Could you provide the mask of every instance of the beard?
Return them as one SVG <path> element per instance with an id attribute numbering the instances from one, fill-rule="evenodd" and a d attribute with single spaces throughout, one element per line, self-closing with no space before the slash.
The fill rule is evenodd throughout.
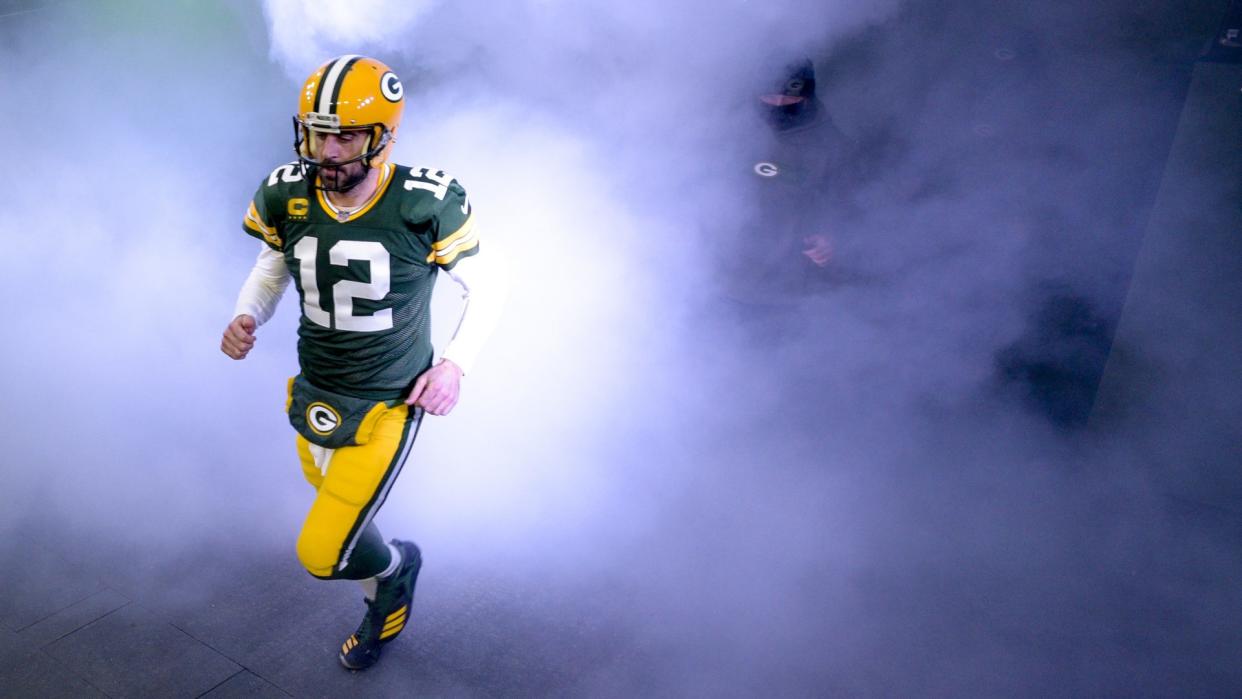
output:
<path id="1" fill-rule="evenodd" d="M 352 162 L 337 166 L 326 164 L 321 165 L 318 172 L 319 188 L 323 190 L 344 193 L 349 191 L 366 179 L 368 168 L 360 162 Z"/>

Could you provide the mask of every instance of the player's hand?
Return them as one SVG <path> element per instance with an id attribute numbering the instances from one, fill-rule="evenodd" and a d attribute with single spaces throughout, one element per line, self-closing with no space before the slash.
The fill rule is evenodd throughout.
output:
<path id="1" fill-rule="evenodd" d="M 455 363 L 447 359 L 442 359 L 439 363 L 427 370 L 417 378 L 406 404 L 421 406 L 430 414 L 440 416 L 447 415 L 458 402 L 460 382 L 462 371 Z"/>
<path id="2" fill-rule="evenodd" d="M 241 314 L 234 318 L 229 324 L 224 331 L 221 343 L 221 350 L 234 360 L 244 359 L 253 346 L 256 340 L 254 333 L 257 327 L 257 323 L 253 317 L 247 314 Z"/>
<path id="3" fill-rule="evenodd" d="M 833 248 L 830 240 L 827 235 L 819 234 L 804 237 L 803 242 L 807 246 L 801 253 L 812 261 L 811 262 L 820 267 L 826 267 L 831 260 L 833 253 Z"/>

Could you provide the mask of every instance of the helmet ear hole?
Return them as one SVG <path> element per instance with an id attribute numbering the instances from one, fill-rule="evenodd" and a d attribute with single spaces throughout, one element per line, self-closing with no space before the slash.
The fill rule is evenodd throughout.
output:
<path id="1" fill-rule="evenodd" d="M 387 160 L 388 151 L 393 141 L 392 132 L 383 124 L 375 124 L 370 127 L 364 151 L 364 164 L 369 167 L 381 164 Z"/>
<path id="2" fill-rule="evenodd" d="M 370 169 L 373 165 L 373 161 L 376 154 L 374 150 L 374 145 L 376 142 L 376 127 L 372 126 L 367 133 L 366 141 L 363 145 L 362 152 L 362 161 L 365 168 Z"/>

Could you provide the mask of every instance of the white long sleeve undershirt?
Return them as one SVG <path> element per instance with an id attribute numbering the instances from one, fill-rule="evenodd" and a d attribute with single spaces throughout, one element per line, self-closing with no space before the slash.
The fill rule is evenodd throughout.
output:
<path id="1" fill-rule="evenodd" d="M 261 244 L 261 249 L 255 264 L 241 289 L 235 306 L 234 317 L 245 313 L 255 318 L 257 324 L 261 325 L 271 318 L 291 278 L 282 255 L 265 244 Z"/>
<path id="2" fill-rule="evenodd" d="M 463 373 L 469 373 L 477 356 L 497 322 L 504 304 L 507 284 L 504 267 L 492 253 L 487 255 L 482 254 L 460 259 L 454 267 L 445 273 L 462 288 L 463 305 L 455 332 L 441 355 L 441 359 L 448 359 L 460 367 Z M 241 289 L 235 306 L 234 317 L 244 314 L 253 316 L 259 326 L 271 318 L 291 278 L 282 254 L 262 243 L 261 249 L 255 264 Z"/>
<path id="3" fill-rule="evenodd" d="M 498 322 L 507 294 L 507 274 L 502 262 L 494 251 L 460 259 L 454 267 L 446 272 L 462 289 L 463 308 L 456 330 L 440 357 L 450 360 L 462 369 L 463 374 L 468 374 L 478 354 Z"/>

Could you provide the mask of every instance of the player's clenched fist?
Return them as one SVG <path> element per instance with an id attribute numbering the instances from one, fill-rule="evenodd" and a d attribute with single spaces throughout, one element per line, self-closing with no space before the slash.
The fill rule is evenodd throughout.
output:
<path id="1" fill-rule="evenodd" d="M 255 319 L 251 315 L 243 314 L 234 318 L 226 328 L 223 334 L 221 345 L 221 350 L 234 360 L 243 360 L 254 345 L 256 339 L 254 333 L 257 326 Z"/>

